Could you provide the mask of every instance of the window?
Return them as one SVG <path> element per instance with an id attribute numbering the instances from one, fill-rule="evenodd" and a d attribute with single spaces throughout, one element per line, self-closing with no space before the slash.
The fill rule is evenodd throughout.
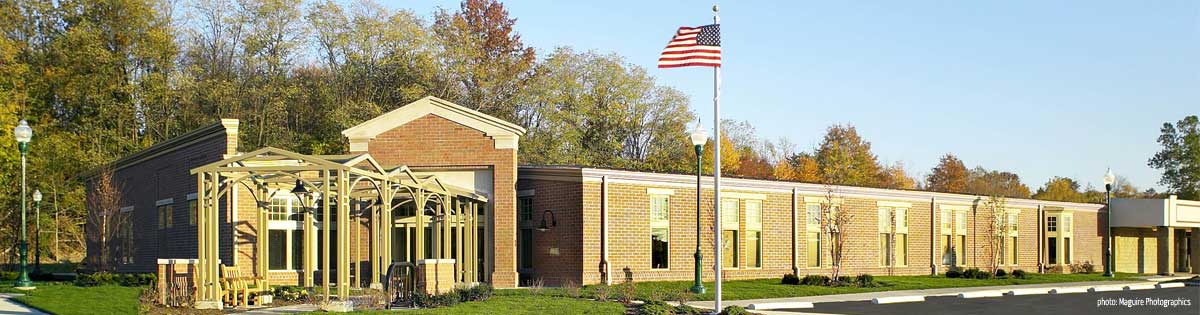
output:
<path id="1" fill-rule="evenodd" d="M 1072 239 L 1069 237 L 1063 237 L 1063 251 L 1064 259 L 1063 263 L 1068 264 L 1072 263 L 1071 251 L 1072 245 Z"/>
<path id="2" fill-rule="evenodd" d="M 521 268 L 528 269 L 533 268 L 533 229 L 521 229 L 520 259 L 520 264 Z"/>
<path id="3" fill-rule="evenodd" d="M 1050 216 L 1046 218 L 1047 220 L 1047 231 L 1052 232 L 1058 231 L 1057 230 L 1057 218 L 1058 217 Z"/>
<path id="4" fill-rule="evenodd" d="M 1063 228 L 1063 232 L 1066 233 L 1071 233 L 1072 231 L 1072 216 L 1066 215 L 1068 216 L 1063 216 L 1062 226 Z"/>
<path id="5" fill-rule="evenodd" d="M 821 263 L 821 241 L 820 232 L 807 232 L 807 267 L 820 267 Z"/>
<path id="6" fill-rule="evenodd" d="M 277 221 L 283 221 L 288 220 L 292 212 L 292 206 L 293 208 L 292 200 L 295 197 L 276 197 L 271 199 L 267 209 L 268 213 L 268 220 Z M 299 206 L 298 201 L 294 206 Z"/>
<path id="7" fill-rule="evenodd" d="M 654 269 L 669 269 L 669 197 L 665 195 L 651 195 L 650 214 L 651 240 L 651 267 Z"/>
<path id="8" fill-rule="evenodd" d="M 883 207 L 879 209 L 879 235 L 880 265 L 885 266 L 907 266 L 907 209 L 898 208 Z"/>
<path id="9" fill-rule="evenodd" d="M 965 234 L 967 231 L 967 215 L 966 211 L 956 211 L 956 234 Z"/>
<path id="10" fill-rule="evenodd" d="M 197 200 L 193 199 L 188 201 L 188 205 L 189 225 L 194 226 L 197 224 L 198 214 L 198 204 Z"/>
<path id="11" fill-rule="evenodd" d="M 739 218 L 739 201 L 736 199 L 723 199 L 721 203 L 722 235 L 722 254 L 723 268 L 737 268 L 739 265 L 739 249 L 740 251 L 739 227 L 740 223 Z"/>
<path id="12" fill-rule="evenodd" d="M 943 235 L 941 240 L 943 249 L 942 256 L 942 265 L 953 265 L 955 261 L 953 241 L 952 235 Z"/>
<path id="13" fill-rule="evenodd" d="M 158 229 L 171 228 L 173 225 L 173 206 L 170 204 L 166 204 L 157 206 L 157 210 L 159 215 L 158 222 Z"/>
<path id="14" fill-rule="evenodd" d="M 955 256 L 957 261 L 956 265 L 966 265 L 966 257 L 965 252 L 966 244 L 965 246 L 966 240 L 966 235 L 958 235 L 958 241 L 955 247 Z"/>
<path id="15" fill-rule="evenodd" d="M 1049 264 L 1058 264 L 1057 257 L 1057 237 L 1049 237 L 1047 243 L 1048 260 Z"/>
<path id="16" fill-rule="evenodd" d="M 806 248 L 807 262 L 806 266 L 812 268 L 820 267 L 822 261 L 821 257 L 822 253 L 822 248 L 820 224 L 822 208 L 820 204 L 812 203 L 806 205 L 806 213 L 807 217 L 806 222 Z"/>
<path id="17" fill-rule="evenodd" d="M 268 237 L 268 266 L 270 270 L 284 270 L 288 266 L 287 255 L 287 251 L 289 248 L 287 244 L 288 239 L 287 234 L 288 230 L 269 230 Z"/>
<path id="18" fill-rule="evenodd" d="M 299 270 L 303 268 L 304 235 L 303 230 L 290 230 L 291 237 L 290 250 L 291 255 L 290 256 L 291 259 L 289 265 L 291 270 Z"/>
<path id="19" fill-rule="evenodd" d="M 746 218 L 747 239 L 749 267 L 758 268 L 762 267 L 762 200 L 748 200 L 746 203 Z"/>
<path id="20" fill-rule="evenodd" d="M 533 220 L 533 198 L 528 196 L 524 196 L 517 199 L 520 220 L 524 220 L 529 221 Z"/>
<path id="21" fill-rule="evenodd" d="M 821 217 L 821 206 L 818 204 L 806 204 L 807 220 L 807 224 L 812 225 L 819 226 Z"/>
<path id="22" fill-rule="evenodd" d="M 1007 226 L 1010 233 L 1014 233 L 1017 232 L 1018 216 L 1016 213 L 1009 213 L 1007 216 Z"/>
<path id="23" fill-rule="evenodd" d="M 133 207 L 125 207 L 129 209 L 127 213 L 123 208 L 120 217 L 120 222 L 118 222 L 119 228 L 118 232 L 123 245 L 118 247 L 120 260 L 123 264 L 130 264 L 134 263 L 134 247 L 135 237 L 132 230 L 132 224 L 131 220 Z"/>
<path id="24" fill-rule="evenodd" d="M 952 234 L 952 212 L 949 210 L 941 210 L 941 228 L 944 234 Z"/>
<path id="25" fill-rule="evenodd" d="M 1009 241 L 1008 240 L 1007 254 L 1009 263 L 1013 265 L 1018 265 L 1018 258 L 1017 243 L 1018 239 L 1016 236 L 1008 237 Z"/>

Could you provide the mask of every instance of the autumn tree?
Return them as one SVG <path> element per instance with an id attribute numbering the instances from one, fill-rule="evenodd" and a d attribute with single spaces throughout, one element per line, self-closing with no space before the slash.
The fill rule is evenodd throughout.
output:
<path id="1" fill-rule="evenodd" d="M 925 188 L 931 191 L 957 193 L 965 192 L 968 181 L 968 171 L 963 162 L 950 152 L 941 157 L 938 163 L 925 178 L 926 183 Z"/>
<path id="2" fill-rule="evenodd" d="M 817 183 L 821 181 L 819 173 L 819 168 L 815 158 L 809 153 L 802 152 L 793 155 L 777 163 L 773 174 L 777 179 L 795 181 L 810 183 Z"/>
<path id="3" fill-rule="evenodd" d="M 820 214 L 819 223 L 820 229 L 825 238 L 830 241 L 830 246 L 826 248 L 829 252 L 831 260 L 831 280 L 834 284 L 838 284 L 844 255 L 844 246 L 847 233 L 850 233 L 851 223 L 855 216 L 848 211 L 840 211 L 842 198 L 836 187 L 831 185 L 827 185 L 824 197 L 820 204 Z"/>
<path id="4" fill-rule="evenodd" d="M 446 70 L 447 81 L 452 82 L 441 94 L 452 100 L 507 120 L 516 120 L 518 109 L 514 99 L 532 76 L 535 63 L 535 54 L 533 48 L 524 46 L 520 35 L 513 30 L 517 19 L 510 17 L 503 4 L 495 0 L 466 0 L 461 3 L 458 11 L 451 12 L 443 9 L 436 14 L 432 30 L 443 46 L 444 52 L 438 60 Z"/>
<path id="5" fill-rule="evenodd" d="M 818 166 L 818 173 L 823 183 L 829 184 L 874 187 L 878 186 L 878 175 L 881 169 L 876 157 L 871 151 L 871 144 L 859 136 L 855 127 L 851 125 L 834 125 L 828 128 L 823 140 L 816 150 L 814 156 Z"/>
<path id="6" fill-rule="evenodd" d="M 1155 153 L 1149 161 L 1148 165 L 1163 172 L 1159 183 L 1168 187 L 1169 191 L 1184 199 L 1200 199 L 1200 120 L 1197 116 L 1193 115 L 1185 117 L 1174 124 L 1164 123 L 1160 129 L 1161 133 L 1157 140 L 1161 147 L 1160 151 Z"/>
<path id="7" fill-rule="evenodd" d="M 897 161 L 895 164 L 882 168 L 877 180 L 878 184 L 878 187 L 892 189 L 916 189 L 916 180 L 906 174 L 903 163 Z"/>
<path id="8" fill-rule="evenodd" d="M 95 254 L 88 257 L 94 260 L 88 263 L 101 271 L 113 271 L 117 262 L 116 252 L 124 248 L 116 243 L 120 234 L 120 226 L 124 221 L 124 217 L 120 211 L 123 199 L 122 190 L 113 180 L 113 174 L 111 170 L 105 170 L 97 174 L 91 186 L 91 193 L 88 199 L 87 236 L 88 242 L 97 246 L 94 250 Z"/>
<path id="9" fill-rule="evenodd" d="M 1086 202 L 1083 193 L 1079 191 L 1080 184 L 1071 178 L 1061 177 L 1054 177 L 1049 180 L 1032 195 L 1033 199 L 1054 201 L 1077 202 Z"/>
<path id="10" fill-rule="evenodd" d="M 1015 224 L 1015 222 L 1008 222 L 1007 217 L 1007 199 L 1002 196 L 993 195 L 986 198 L 983 205 L 986 223 L 987 250 L 990 256 L 989 266 L 992 275 L 995 275 L 1001 264 L 1002 255 L 1004 255 L 1003 246 L 1008 234 L 1010 224 Z"/>
<path id="11" fill-rule="evenodd" d="M 978 195 L 987 196 L 998 196 L 1014 198 L 1030 198 L 1030 189 L 1021 182 L 1019 176 L 1015 173 L 985 169 L 982 167 L 976 167 L 968 172 L 966 187 L 961 192 Z"/>

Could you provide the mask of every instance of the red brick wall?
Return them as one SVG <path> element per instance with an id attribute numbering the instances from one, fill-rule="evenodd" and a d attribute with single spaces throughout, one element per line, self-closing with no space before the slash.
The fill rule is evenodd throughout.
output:
<path id="1" fill-rule="evenodd" d="M 532 229 L 534 255 L 532 272 L 521 274 L 528 280 L 520 285 L 527 285 L 530 280 L 542 279 L 545 285 L 560 286 L 570 282 L 581 285 L 584 269 L 581 258 L 584 250 L 580 245 L 584 234 L 582 210 L 582 183 L 519 180 L 518 189 L 522 191 L 533 190 L 533 220 L 519 221 L 518 226 L 522 229 Z M 540 224 L 545 210 L 551 210 L 558 224 L 544 232 L 535 230 Z M 551 217 L 547 216 L 548 223 Z"/>
<path id="2" fill-rule="evenodd" d="M 118 272 L 155 272 L 158 258 L 197 258 L 197 227 L 189 224 L 187 195 L 197 193 L 196 176 L 189 173 L 190 169 L 223 159 L 223 155 L 236 148 L 236 133 L 226 133 L 223 127 L 217 126 L 210 132 L 171 146 L 155 148 L 136 153 L 131 160 L 119 161 L 113 174 L 113 183 L 122 189 L 122 206 L 133 206 L 131 221 L 126 222 L 133 230 L 133 241 L 134 263 L 118 265 Z M 159 214 L 155 201 L 173 198 L 173 227 L 158 229 Z M 233 249 L 232 238 L 222 238 L 221 258 L 226 261 L 231 259 Z M 93 258 L 100 253 L 99 243 L 89 241 L 87 245 L 87 255 Z M 90 201 L 93 197 L 94 178 L 88 182 L 87 197 Z M 221 229 L 222 235 L 229 235 L 230 224 L 222 224 Z M 222 210 L 220 220 L 227 222 L 229 213 Z M 119 250 L 112 246 L 111 251 Z"/>
<path id="3" fill-rule="evenodd" d="M 438 116 L 430 114 L 378 135 L 368 143 L 368 151 L 377 161 L 388 167 L 406 165 L 412 168 L 458 166 L 484 166 L 492 169 L 494 194 L 489 201 L 492 213 L 490 219 L 493 223 L 492 236 L 494 244 L 493 270 L 490 281 L 496 287 L 513 287 L 517 286 L 516 259 L 516 221 L 515 203 L 517 155 L 515 149 L 496 149 L 494 140 L 481 132 Z"/>

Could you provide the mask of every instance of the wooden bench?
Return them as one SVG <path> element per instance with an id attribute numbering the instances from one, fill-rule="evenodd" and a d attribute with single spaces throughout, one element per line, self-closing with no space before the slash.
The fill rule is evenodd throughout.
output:
<path id="1" fill-rule="evenodd" d="M 221 281 L 224 288 L 223 299 L 229 305 L 235 307 L 239 305 L 249 305 L 250 296 L 255 293 L 264 292 L 268 290 L 264 277 L 258 276 L 253 277 L 249 276 L 243 276 L 239 268 L 235 266 L 230 266 L 220 265 L 221 277 Z M 255 304 L 261 304 L 261 300 L 255 296 Z"/>

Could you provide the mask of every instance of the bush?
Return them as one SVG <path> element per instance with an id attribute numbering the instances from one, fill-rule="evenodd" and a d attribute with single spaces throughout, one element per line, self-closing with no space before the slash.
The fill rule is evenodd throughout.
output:
<path id="1" fill-rule="evenodd" d="M 956 270 L 950 270 L 946 272 L 945 275 L 948 278 L 958 278 L 962 277 L 962 273 Z"/>
<path id="2" fill-rule="evenodd" d="M 688 305 L 682 304 L 675 308 L 675 314 L 682 315 L 696 315 L 707 314 L 701 310 L 694 307 Z"/>
<path id="3" fill-rule="evenodd" d="M 487 301 L 493 294 L 493 287 L 488 284 L 478 284 L 473 287 L 462 289 L 457 289 L 458 294 L 463 302 L 474 301 Z"/>
<path id="4" fill-rule="evenodd" d="M 873 287 L 877 286 L 877 285 L 873 276 L 869 274 L 861 274 L 856 276 L 854 281 L 857 286 L 862 287 Z"/>
<path id="5" fill-rule="evenodd" d="M 750 313 L 740 306 L 732 305 L 723 309 L 719 314 L 722 315 L 750 315 Z"/>
<path id="6" fill-rule="evenodd" d="M 971 268 L 966 270 L 962 274 L 962 278 L 971 279 L 987 279 L 991 278 L 991 273 L 982 271 L 977 268 Z"/>
<path id="7" fill-rule="evenodd" d="M 76 277 L 75 282 L 76 285 L 88 287 L 91 286 L 111 285 L 134 286 L 147 286 L 154 285 L 157 280 L 156 275 L 148 273 L 138 274 L 113 274 L 105 272 L 99 272 L 91 274 L 83 274 Z"/>
<path id="8" fill-rule="evenodd" d="M 637 314 L 642 315 L 673 315 L 674 311 L 674 307 L 664 302 L 655 300 L 653 301 L 648 301 L 640 306 L 638 307 Z"/>
<path id="9" fill-rule="evenodd" d="M 848 276 L 838 276 L 837 281 L 834 283 L 830 285 L 833 286 L 840 286 L 851 285 L 852 283 L 851 278 Z"/>
<path id="10" fill-rule="evenodd" d="M 1020 269 L 1015 269 L 1017 270 L 1013 270 L 1012 275 L 1013 278 L 1022 279 L 1026 279 L 1027 276 L 1025 271 Z"/>
<path id="11" fill-rule="evenodd" d="M 12 281 L 16 280 L 19 276 L 20 275 L 16 272 L 10 271 L 0 271 L 0 280 L 7 281 Z"/>
<path id="12" fill-rule="evenodd" d="M 807 275 L 801 280 L 801 284 L 805 285 L 824 286 L 830 284 L 830 279 L 828 276 L 820 275 Z"/>
<path id="13" fill-rule="evenodd" d="M 785 274 L 782 279 L 782 284 L 792 285 L 796 285 L 800 284 L 800 279 L 793 273 L 788 273 L 790 274 Z"/>
<path id="14" fill-rule="evenodd" d="M 992 278 L 992 274 L 990 272 L 986 272 L 980 271 L 975 274 L 975 279 L 990 279 Z"/>
<path id="15" fill-rule="evenodd" d="M 1076 263 L 1070 264 L 1070 269 L 1072 273 L 1078 273 L 1089 274 L 1095 272 L 1095 266 L 1089 261 L 1085 261 L 1081 263 Z"/>
<path id="16" fill-rule="evenodd" d="M 611 287 L 606 284 L 599 284 L 594 287 L 594 295 L 597 300 L 603 302 L 607 302 L 609 299 L 611 291 Z"/>
<path id="17" fill-rule="evenodd" d="M 635 282 L 627 281 L 623 283 L 616 286 L 617 293 L 617 297 L 619 301 L 625 304 L 631 303 L 636 297 L 637 290 Z"/>
<path id="18" fill-rule="evenodd" d="M 1003 269 L 997 269 L 995 272 L 995 277 L 999 278 L 1003 278 L 1007 276 L 1007 274 L 1005 270 Z"/>
<path id="19" fill-rule="evenodd" d="M 309 293 L 305 288 L 298 286 L 274 286 L 272 289 L 273 298 L 281 301 L 292 302 L 306 301 L 309 297 Z"/>
<path id="20" fill-rule="evenodd" d="M 457 290 L 456 290 L 440 295 L 429 295 L 422 292 L 413 293 L 413 303 L 417 306 L 425 308 L 447 307 L 455 305 L 461 301 L 461 296 Z"/>

